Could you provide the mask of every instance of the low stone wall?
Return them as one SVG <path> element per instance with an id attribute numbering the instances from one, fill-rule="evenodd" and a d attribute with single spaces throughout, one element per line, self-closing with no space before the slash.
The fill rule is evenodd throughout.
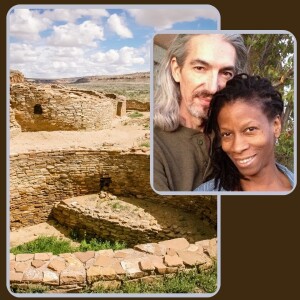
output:
<path id="1" fill-rule="evenodd" d="M 126 107 L 127 110 L 132 110 L 145 112 L 149 112 L 150 110 L 150 102 L 145 102 L 134 100 L 127 100 Z"/>
<path id="2" fill-rule="evenodd" d="M 141 244 L 129 249 L 119 250 L 106 250 L 70 253 L 55 255 L 51 253 L 23 254 L 14 255 L 10 253 L 10 279 L 11 287 L 25 287 L 29 284 L 42 285 L 49 286 L 50 292 L 58 292 L 62 293 L 71 292 L 77 292 L 86 287 L 93 289 L 99 286 L 106 288 L 117 288 L 127 281 L 140 281 L 149 283 L 170 275 L 191 270 L 201 270 L 210 268 L 217 257 L 217 239 L 199 241 L 193 244 L 189 244 L 185 238 L 179 238 L 155 243 Z"/>
<path id="3" fill-rule="evenodd" d="M 115 195 L 142 198 L 160 203 L 162 201 L 169 202 L 170 205 L 179 205 L 184 208 L 194 211 L 201 219 L 206 220 L 215 226 L 217 222 L 216 209 L 217 204 L 216 197 L 188 196 L 160 196 L 153 192 L 150 185 L 150 160 L 149 153 L 124 151 L 117 150 L 108 147 L 107 149 L 63 150 L 44 152 L 32 152 L 21 154 L 11 154 L 10 159 L 10 224 L 12 230 L 44 222 L 48 219 L 55 204 L 68 198 L 84 195 L 98 193 L 100 178 L 104 173 L 111 177 L 112 181 L 108 191 Z"/>
<path id="4" fill-rule="evenodd" d="M 127 246 L 131 247 L 138 243 L 143 243 L 156 242 L 172 238 L 185 236 L 189 242 L 195 242 L 195 237 L 183 235 L 182 230 L 170 230 L 169 223 L 159 222 L 155 216 L 144 211 L 144 209 L 132 204 L 120 201 L 117 197 L 110 194 L 108 198 L 103 200 L 101 196 L 105 197 L 106 192 L 100 192 L 101 195 L 93 194 L 64 200 L 54 205 L 52 212 L 52 217 L 58 221 L 58 223 L 72 229 L 84 239 L 85 236 L 103 238 L 108 240 L 125 242 Z M 173 222 L 175 229 L 181 226 Z M 165 206 L 161 206 L 163 210 Z M 192 235 L 192 231 L 188 232 Z"/>

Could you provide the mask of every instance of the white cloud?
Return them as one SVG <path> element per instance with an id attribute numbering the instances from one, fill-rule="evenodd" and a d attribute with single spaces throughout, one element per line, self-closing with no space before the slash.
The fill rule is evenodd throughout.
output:
<path id="1" fill-rule="evenodd" d="M 39 32 L 47 29 L 51 25 L 51 21 L 47 18 L 43 17 L 36 11 L 31 11 L 27 9 L 15 9 L 10 16 L 10 32 L 11 36 L 12 36 L 29 40 L 39 40 Z"/>
<path id="2" fill-rule="evenodd" d="M 132 32 L 127 28 L 124 21 L 121 17 L 116 14 L 112 14 L 108 19 L 107 22 L 111 30 L 117 33 L 120 37 L 125 38 L 132 38 L 133 36 Z"/>
<path id="3" fill-rule="evenodd" d="M 119 49 L 111 49 L 105 52 L 99 52 L 91 53 L 92 49 L 87 48 L 71 47 L 41 46 L 34 46 L 23 44 L 11 43 L 10 48 L 10 69 L 15 69 L 24 73 L 25 77 L 34 78 L 54 78 L 77 77 L 92 75 L 119 74 L 130 73 L 141 71 L 150 71 L 149 62 L 145 59 L 147 50 L 147 47 L 144 46 L 140 48 L 126 47 Z"/>
<path id="4" fill-rule="evenodd" d="M 103 28 L 95 24 L 91 21 L 86 21 L 79 25 L 71 23 L 59 26 L 53 26 L 54 33 L 48 38 L 48 44 L 51 45 L 67 47 L 96 47 L 97 45 L 96 40 L 104 40 L 104 35 Z"/>
<path id="5" fill-rule="evenodd" d="M 149 26 L 153 27 L 157 30 L 171 29 L 174 23 L 181 22 L 194 21 L 199 18 L 203 18 L 217 20 L 219 15 L 216 9 L 209 7 L 200 9 L 186 8 L 187 9 L 182 8 L 176 9 L 177 8 L 167 9 L 129 9 L 128 11 L 132 17 L 134 17 L 137 23 L 144 26 Z"/>
<path id="6" fill-rule="evenodd" d="M 97 63 L 100 63 L 109 65 L 120 66 L 122 65 L 131 66 L 135 64 L 142 64 L 145 62 L 143 57 L 139 54 L 141 54 L 139 50 L 139 49 L 131 47 L 122 47 L 122 48 L 118 50 L 112 49 L 104 53 L 103 52 L 99 52 L 93 55 L 91 58 L 93 60 Z"/>
<path id="7" fill-rule="evenodd" d="M 55 9 L 53 10 L 48 10 L 44 12 L 44 16 L 48 18 L 53 21 L 59 21 L 74 22 L 78 19 L 84 17 L 89 17 L 94 20 L 100 19 L 100 18 L 109 16 L 109 13 L 104 9 Z"/>
<path id="8" fill-rule="evenodd" d="M 13 64 L 19 64 L 36 62 L 37 60 L 37 53 L 35 48 L 29 45 L 25 44 L 16 44 L 14 43 L 10 45 L 10 63 Z"/>
<path id="9" fill-rule="evenodd" d="M 42 46 L 34 47 L 30 45 L 12 43 L 10 46 L 10 69 L 15 69 L 23 72 L 26 77 L 56 78 L 67 77 L 71 77 L 75 76 L 74 74 L 80 73 L 87 66 L 87 59 L 83 50 L 75 47 L 64 47 Z"/>
<path id="10" fill-rule="evenodd" d="M 139 55 L 138 50 L 132 47 L 124 47 L 120 49 L 119 53 L 120 57 L 119 62 L 123 65 L 125 65 L 142 64 L 144 63 L 144 59 L 140 56 Z"/>

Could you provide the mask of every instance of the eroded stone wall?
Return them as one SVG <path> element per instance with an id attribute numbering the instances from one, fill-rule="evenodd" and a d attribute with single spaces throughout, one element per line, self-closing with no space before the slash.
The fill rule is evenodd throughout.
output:
<path id="1" fill-rule="evenodd" d="M 89 92 L 81 91 L 74 89 L 67 89 L 59 85 L 38 85 L 31 83 L 18 83 L 10 85 L 10 103 L 16 120 L 21 127 L 23 131 L 44 131 L 67 130 L 98 130 L 107 128 L 111 128 L 111 124 L 114 114 L 114 107 L 111 101 L 100 93 L 95 92 L 92 94 Z"/>
<path id="2" fill-rule="evenodd" d="M 16 136 L 20 133 L 22 132 L 21 127 L 18 123 L 15 118 L 15 115 L 12 109 L 10 107 L 10 138 L 12 138 Z"/>
<path id="3" fill-rule="evenodd" d="M 138 216 L 135 219 L 133 214 L 131 220 L 121 213 L 117 213 L 110 210 L 106 212 L 99 209 L 87 209 L 87 207 L 82 205 L 76 201 L 76 198 L 62 201 L 55 205 L 52 211 L 52 215 L 60 224 L 78 231 L 82 232 L 88 236 L 99 237 L 107 240 L 120 241 L 124 242 L 129 246 L 133 246 L 138 243 L 156 242 L 166 239 L 170 231 L 163 228 L 156 222 L 152 224 L 145 219 L 141 220 Z"/>
<path id="4" fill-rule="evenodd" d="M 11 70 L 10 73 L 10 83 L 21 83 L 25 82 L 25 78 L 23 74 L 19 71 L 15 70 Z"/>
<path id="5" fill-rule="evenodd" d="M 149 113 L 150 109 L 150 102 L 145 102 L 134 100 L 127 100 L 126 107 L 127 110 L 132 110 L 145 112 L 148 111 Z"/>
<path id="6" fill-rule="evenodd" d="M 101 150 L 89 149 L 85 150 L 66 150 L 43 152 L 32 152 L 21 154 L 11 154 L 10 159 L 10 218 L 11 230 L 43 222 L 47 220 L 54 205 L 60 201 L 71 197 L 96 193 L 100 191 L 100 177 L 104 174 L 108 174 L 112 180 L 108 190 L 115 195 L 143 198 L 159 203 L 165 201 L 172 205 L 178 205 L 185 209 L 190 209 L 202 219 L 206 220 L 215 226 L 217 221 L 216 214 L 216 197 L 188 196 L 160 196 L 153 192 L 150 185 L 150 160 L 149 153 L 133 153 L 129 151 L 122 151 L 111 149 Z"/>

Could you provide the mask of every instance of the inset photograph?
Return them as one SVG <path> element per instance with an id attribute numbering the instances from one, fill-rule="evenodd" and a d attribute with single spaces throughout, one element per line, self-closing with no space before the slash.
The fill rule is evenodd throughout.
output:
<path id="1" fill-rule="evenodd" d="M 285 194 L 290 193 L 295 186 L 296 179 L 295 160 L 295 103 L 295 39 L 291 33 L 285 31 L 275 32 L 261 32 L 212 31 L 208 32 L 197 32 L 158 34 L 153 38 L 153 83 L 151 149 L 151 186 L 158 194 L 216 194 L 242 192 L 264 194 L 280 193 Z"/>

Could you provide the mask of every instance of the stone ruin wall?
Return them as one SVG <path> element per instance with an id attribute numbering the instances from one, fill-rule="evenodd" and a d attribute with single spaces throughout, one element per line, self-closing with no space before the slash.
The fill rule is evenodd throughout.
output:
<path id="1" fill-rule="evenodd" d="M 145 102 L 134 100 L 127 100 L 126 106 L 127 110 L 131 110 L 145 112 L 149 112 L 150 110 L 150 102 Z"/>
<path id="2" fill-rule="evenodd" d="M 55 205 L 52 211 L 52 215 L 60 224 L 72 229 L 82 236 L 86 235 L 90 237 L 99 237 L 107 240 L 120 241 L 125 242 L 127 246 L 131 247 L 137 244 L 157 242 L 168 239 L 169 232 L 168 228 L 161 228 L 161 226 L 157 224 L 154 225 L 146 224 L 146 220 L 134 219 L 130 220 L 123 218 L 121 213 L 117 213 L 111 212 L 107 214 L 98 209 L 86 209 L 86 207 L 75 201 L 76 199 L 72 198 L 61 202 Z M 178 238 L 183 235 L 178 234 Z"/>
<path id="3" fill-rule="evenodd" d="M 15 70 L 11 70 L 10 73 L 10 81 L 11 85 L 13 83 L 21 83 L 25 82 L 25 78 L 23 74 L 19 71 Z"/>
<path id="4" fill-rule="evenodd" d="M 15 119 L 22 129 L 22 131 L 45 131 L 68 130 L 97 130 L 111 128 L 111 123 L 114 116 L 114 107 L 112 101 L 100 95 L 93 95 L 73 89 L 69 90 L 59 85 L 38 85 L 30 83 L 17 83 L 11 84 L 10 93 L 10 97 L 11 110 L 13 111 Z"/>
<path id="5" fill-rule="evenodd" d="M 114 107 L 114 117 L 117 116 L 124 116 L 126 115 L 127 105 L 126 97 L 122 95 L 118 95 L 111 93 L 106 93 L 105 96 L 106 97 L 110 99 Z"/>
<path id="6" fill-rule="evenodd" d="M 61 150 L 45 152 L 32 152 L 21 154 L 11 154 L 10 159 L 10 221 L 12 230 L 23 227 L 44 222 L 48 219 L 55 204 L 68 198 L 84 195 L 98 193 L 100 177 L 105 173 L 113 179 L 108 191 L 117 196 L 125 196 L 141 198 L 145 198 L 150 201 L 165 202 L 192 211 L 203 220 L 207 220 L 215 227 L 217 222 L 216 209 L 216 197 L 194 196 L 160 196 L 154 193 L 150 185 L 150 158 L 148 153 L 135 153 L 112 150 L 98 150 Z"/>
<path id="7" fill-rule="evenodd" d="M 123 95 L 106 94 L 96 91 L 78 89 L 56 84 L 38 84 L 26 81 L 25 77 L 21 72 L 12 70 L 10 73 L 10 119 L 11 137 L 13 137 L 22 131 L 36 131 L 77 130 L 100 130 L 110 128 L 114 117 L 126 115 L 126 99 Z"/>
<path id="8" fill-rule="evenodd" d="M 12 110 L 10 106 L 10 138 L 12 138 L 16 136 L 20 133 L 22 132 L 22 130 L 20 124 L 16 121 L 15 116 L 13 109 Z"/>

